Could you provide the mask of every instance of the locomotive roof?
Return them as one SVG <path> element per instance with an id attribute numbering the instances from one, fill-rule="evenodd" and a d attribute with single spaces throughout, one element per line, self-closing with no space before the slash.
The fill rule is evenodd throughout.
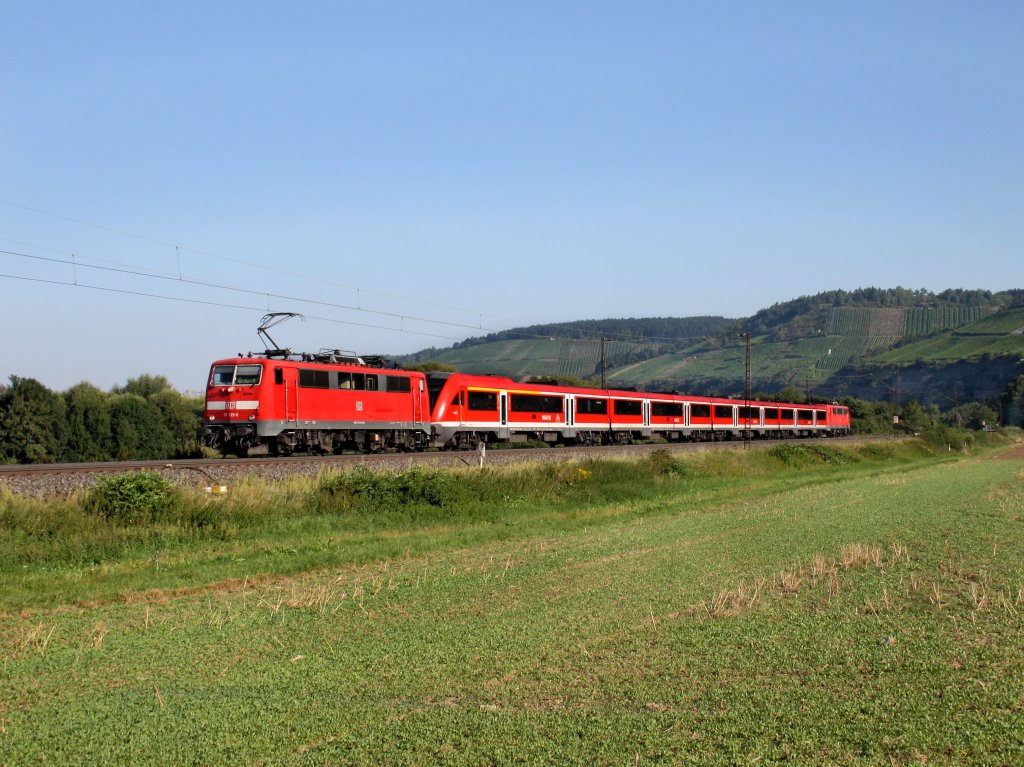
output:
<path id="1" fill-rule="evenodd" d="M 390 360 L 378 355 L 359 356 L 344 354 L 308 353 L 268 354 L 264 352 L 251 351 L 247 353 L 240 351 L 237 356 L 216 359 L 214 365 L 232 365 L 259 364 L 273 361 L 291 366 L 302 365 L 345 366 L 351 368 L 364 368 L 372 370 L 383 370 L 400 371 L 399 367 L 392 364 Z M 402 373 L 414 374 L 418 371 L 401 371 Z"/>
<path id="2" fill-rule="evenodd" d="M 294 364 L 335 365 L 343 365 L 379 369 L 399 369 L 386 358 L 379 355 L 369 355 L 359 356 L 352 353 L 335 350 L 323 350 L 317 353 L 294 353 L 289 350 L 272 350 L 268 352 L 251 352 L 245 353 L 239 352 L 236 357 L 217 361 L 213 364 L 243 364 L 247 361 L 255 362 L 266 361 L 277 361 Z"/>

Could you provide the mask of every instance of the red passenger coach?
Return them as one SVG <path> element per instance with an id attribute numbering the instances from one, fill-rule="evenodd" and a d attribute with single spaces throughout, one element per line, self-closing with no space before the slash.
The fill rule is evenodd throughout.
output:
<path id="1" fill-rule="evenodd" d="M 296 358 L 240 357 L 213 362 L 208 380 L 202 439 L 206 445 L 241 456 L 290 454 L 295 451 L 326 453 L 349 449 L 370 452 L 385 448 L 421 450 L 429 443 L 430 427 L 426 379 L 422 373 L 378 367 L 358 357 L 328 352 Z"/>
<path id="2" fill-rule="evenodd" d="M 836 405 L 798 405 L 664 394 L 519 383 L 508 378 L 433 372 L 427 379 L 430 396 L 433 446 L 468 449 L 484 442 L 524 442 L 530 440 L 588 445 L 593 444 L 629 443 L 637 439 L 660 438 L 670 441 L 736 439 L 748 434 L 754 438 L 773 438 L 844 435 L 850 431 L 849 409 Z"/>

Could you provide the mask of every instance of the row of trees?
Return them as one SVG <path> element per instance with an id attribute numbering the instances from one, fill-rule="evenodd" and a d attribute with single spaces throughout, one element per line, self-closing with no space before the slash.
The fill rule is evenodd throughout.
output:
<path id="1" fill-rule="evenodd" d="M 85 381 L 64 392 L 53 392 L 35 379 L 12 376 L 9 386 L 0 385 L 0 463 L 78 462 L 159 459 L 196 455 L 200 451 L 195 437 L 202 418 L 203 397 L 186 397 L 173 388 L 165 377 L 144 374 L 106 393 Z"/>
<path id="2" fill-rule="evenodd" d="M 776 304 L 757 313 L 743 323 L 744 327 L 759 335 L 776 333 L 787 323 L 803 315 L 809 315 L 834 307 L 931 307 L 936 308 L 946 306 L 969 307 L 1007 307 L 1024 303 L 1024 290 L 1012 289 L 994 293 L 986 290 L 951 289 L 936 294 L 924 289 L 913 290 L 900 287 L 888 289 L 869 287 L 851 291 L 837 290 L 819 293 Z"/>
<path id="3" fill-rule="evenodd" d="M 666 353 L 675 349 L 692 347 L 697 339 L 722 333 L 735 325 L 735 320 L 718 316 L 629 318 L 593 320 L 582 320 L 573 322 L 541 324 L 504 330 L 479 337 L 472 337 L 452 345 L 451 349 L 459 349 L 487 343 L 511 340 L 528 340 L 548 338 L 561 340 L 570 339 L 585 340 L 597 342 L 603 336 L 629 342 L 653 341 L 658 343 L 658 353 Z M 428 359 L 446 350 L 431 348 L 404 358 L 410 360 Z"/>
<path id="4" fill-rule="evenodd" d="M 899 417 L 898 427 L 901 431 L 918 432 L 939 426 L 977 430 L 997 426 L 1024 426 L 1024 376 L 1020 376 L 1009 384 L 996 401 L 991 403 L 969 402 L 944 411 L 935 404 L 923 405 L 915 400 L 908 400 L 897 407 L 892 401 L 872 401 L 851 397 L 840 397 L 837 402 L 850 408 L 853 431 L 860 433 L 887 433 L 893 430 L 893 416 Z M 754 399 L 783 401 L 800 403 L 805 401 L 805 393 L 798 388 L 791 386 L 769 393 L 761 392 L 753 394 Z M 813 402 L 824 403 L 831 400 L 811 397 Z"/>

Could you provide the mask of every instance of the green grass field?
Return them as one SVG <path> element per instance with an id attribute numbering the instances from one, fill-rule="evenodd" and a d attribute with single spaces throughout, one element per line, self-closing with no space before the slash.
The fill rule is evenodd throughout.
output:
<path id="1" fill-rule="evenodd" d="M 0 573 L 5 581 L 0 629 L 4 682 L 0 690 L 0 764 L 407 765 L 878 764 L 1021 764 L 1024 750 L 1024 463 L 914 443 L 816 449 L 786 442 L 768 451 L 731 451 L 631 462 L 595 462 L 456 474 L 453 486 L 430 474 L 365 486 L 339 479 L 233 489 L 221 511 L 231 523 L 117 536 L 78 530 L 81 546 L 45 546 L 43 526 L 28 527 L 21 500 L 2 496 L 8 542 Z M 455 494 L 451 505 L 434 493 L 440 487 Z"/>

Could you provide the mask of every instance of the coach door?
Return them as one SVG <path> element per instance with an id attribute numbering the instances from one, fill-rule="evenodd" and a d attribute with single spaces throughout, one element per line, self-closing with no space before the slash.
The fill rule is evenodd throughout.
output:
<path id="1" fill-rule="evenodd" d="M 419 379 L 412 379 L 417 381 L 416 387 L 411 387 L 413 400 L 413 422 L 418 423 L 423 420 L 422 405 L 425 384 L 425 380 L 421 378 Z"/>
<path id="2" fill-rule="evenodd" d="M 510 435 L 510 430 L 508 426 L 508 394 L 504 391 L 498 392 L 499 414 L 498 439 L 509 439 Z"/>
<path id="3" fill-rule="evenodd" d="M 294 425 L 297 420 L 298 408 L 298 391 L 297 380 L 298 370 L 294 367 L 286 367 L 281 369 L 283 376 L 284 416 L 286 424 Z"/>

